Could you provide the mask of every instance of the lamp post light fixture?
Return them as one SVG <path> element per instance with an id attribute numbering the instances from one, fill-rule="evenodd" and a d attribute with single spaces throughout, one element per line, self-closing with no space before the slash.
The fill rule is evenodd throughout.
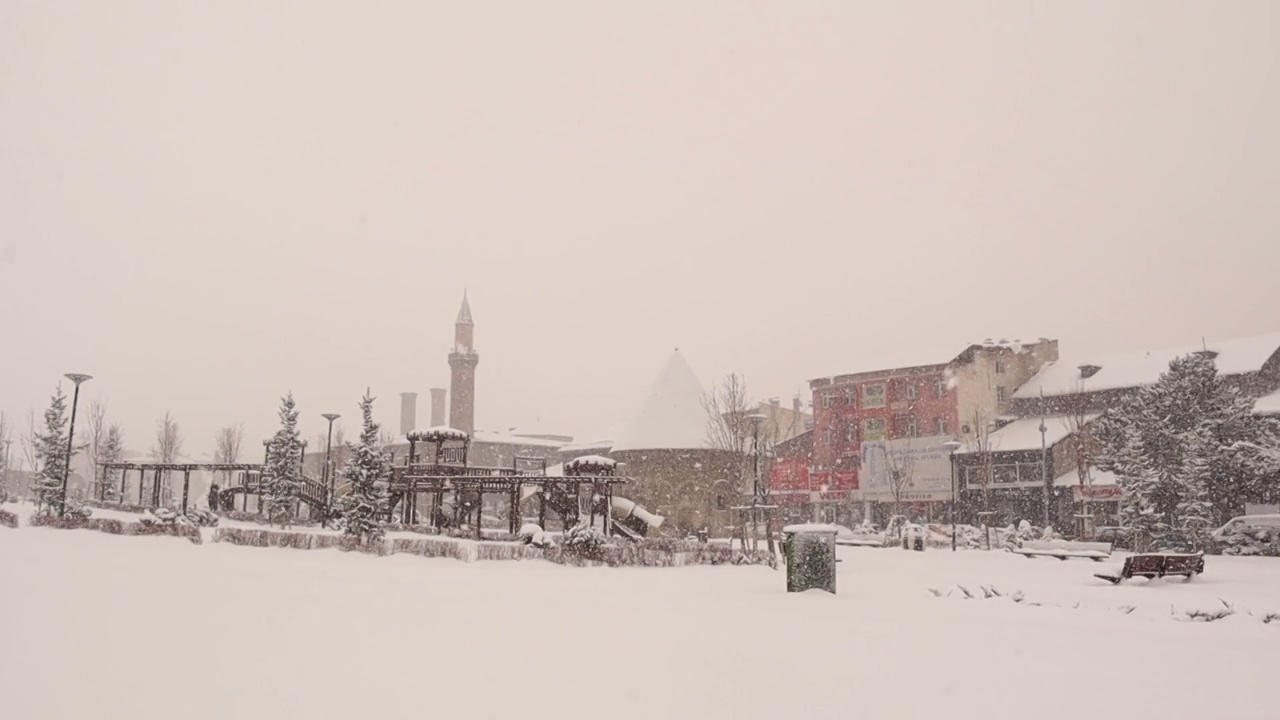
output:
<path id="1" fill-rule="evenodd" d="M 329 509 L 324 519 L 324 523 L 327 527 L 328 514 L 332 512 L 336 491 L 336 477 L 331 468 L 331 447 L 334 421 L 340 418 L 340 414 L 332 413 L 326 413 L 321 416 L 328 421 L 328 431 L 325 455 L 325 463 L 322 481 L 327 479 Z"/>
<path id="2" fill-rule="evenodd" d="M 956 480 L 955 453 L 963 444 L 955 440 L 944 443 L 943 445 L 949 452 L 951 483 L 951 500 L 948 513 L 951 527 L 952 541 L 952 549 L 954 553 L 957 548 L 957 528 L 955 520 L 955 505 L 958 492 Z"/>
<path id="3" fill-rule="evenodd" d="M 73 407 L 70 422 L 66 456 L 61 488 L 61 501 L 59 511 L 59 516 L 66 516 L 67 494 L 74 435 L 79 393 L 81 384 L 91 379 L 91 375 L 74 373 L 69 373 L 64 376 L 73 382 L 75 386 L 73 397 Z"/>

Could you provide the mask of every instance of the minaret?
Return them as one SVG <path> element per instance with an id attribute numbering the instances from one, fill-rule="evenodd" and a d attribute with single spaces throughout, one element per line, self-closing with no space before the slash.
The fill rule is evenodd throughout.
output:
<path id="1" fill-rule="evenodd" d="M 449 423 L 451 427 L 471 433 L 474 431 L 475 417 L 475 370 L 480 358 L 473 348 L 474 324 L 465 290 L 464 295 L 455 325 L 455 346 L 448 359 L 452 372 L 450 400 L 450 412 Z"/>

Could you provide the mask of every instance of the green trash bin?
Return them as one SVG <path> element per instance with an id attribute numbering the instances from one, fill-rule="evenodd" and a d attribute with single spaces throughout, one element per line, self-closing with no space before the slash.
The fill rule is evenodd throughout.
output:
<path id="1" fill-rule="evenodd" d="M 822 524 L 803 524 L 783 527 L 783 548 L 787 570 L 787 592 L 801 592 L 812 589 L 819 589 L 836 594 L 835 541 L 838 531 L 834 526 Z"/>

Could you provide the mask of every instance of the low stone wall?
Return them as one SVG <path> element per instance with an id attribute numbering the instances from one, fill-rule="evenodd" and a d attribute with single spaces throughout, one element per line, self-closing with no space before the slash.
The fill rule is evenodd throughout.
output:
<path id="1" fill-rule="evenodd" d="M 135 536 L 164 536 L 184 538 L 197 545 L 202 544 L 202 539 L 198 528 L 188 525 L 144 524 L 140 522 L 129 522 L 112 518 L 59 517 L 48 515 L 35 515 L 30 520 L 30 527 L 48 527 L 58 529 L 85 529 L 114 535 Z"/>
<path id="2" fill-rule="evenodd" d="M 17 529 L 19 525 L 19 519 L 16 514 L 5 510 L 0 510 L 0 527 L 5 527 L 13 529 Z"/>
<path id="3" fill-rule="evenodd" d="M 765 551 L 754 553 L 732 550 L 728 546 L 716 544 L 706 544 L 690 541 L 667 541 L 659 540 L 607 545 L 586 554 L 566 550 L 560 547 L 550 548 L 545 551 L 545 559 L 562 564 L 577 566 L 642 567 L 679 567 L 699 565 L 760 565 L 777 566 L 774 557 Z"/>
<path id="4" fill-rule="evenodd" d="M 274 547 L 306 550 L 325 549 L 335 549 L 367 553 L 381 556 L 388 554 L 385 542 L 361 543 L 358 539 L 342 535 L 326 535 L 265 529 L 220 527 L 215 530 L 213 538 L 214 543 L 226 543 L 249 547 Z"/>

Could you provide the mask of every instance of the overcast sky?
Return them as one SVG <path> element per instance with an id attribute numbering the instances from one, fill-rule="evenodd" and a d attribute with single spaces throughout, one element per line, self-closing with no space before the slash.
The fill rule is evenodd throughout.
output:
<path id="1" fill-rule="evenodd" d="M 292 388 L 311 436 L 331 410 L 354 420 L 366 384 L 379 396 L 379 418 L 395 426 L 399 391 L 418 390 L 425 425 L 428 388 L 447 384 L 453 321 L 465 286 L 477 321 L 479 427 L 522 426 L 583 436 L 607 434 L 678 346 L 705 383 L 737 370 L 760 397 L 795 395 L 812 376 L 949 360 L 970 340 L 1059 337 L 1065 356 L 1180 344 L 1280 330 L 1280 6 L 1273 2 L 776 2 L 249 2 L 0 0 L 0 407 L 14 417 L 43 406 L 64 371 L 93 373 L 84 397 L 105 396 L 135 450 L 149 447 L 156 419 L 170 409 L 187 431 L 189 452 L 209 451 L 216 426 L 245 421 L 252 447 L 273 430 L 279 395 Z"/>

